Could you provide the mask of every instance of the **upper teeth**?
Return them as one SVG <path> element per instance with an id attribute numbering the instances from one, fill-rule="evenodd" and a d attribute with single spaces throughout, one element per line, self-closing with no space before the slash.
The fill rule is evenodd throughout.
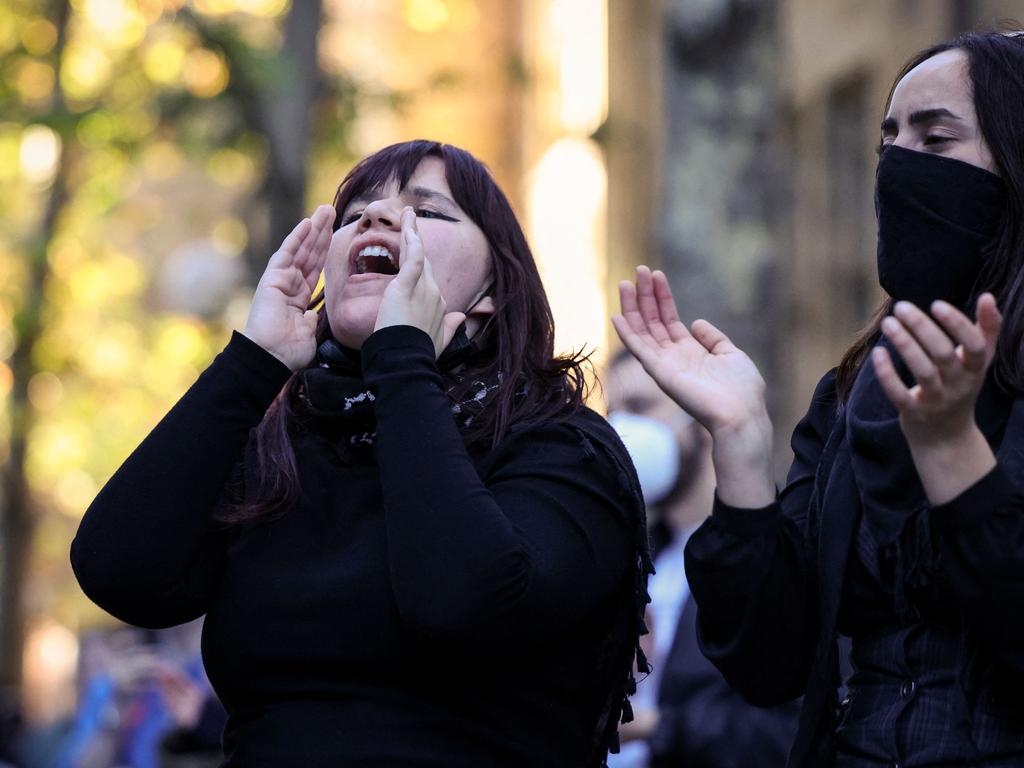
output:
<path id="1" fill-rule="evenodd" d="M 365 247 L 358 252 L 357 257 L 367 257 L 371 256 L 376 257 L 386 257 L 393 263 L 395 263 L 395 258 L 386 247 L 379 245 L 371 245 Z"/>

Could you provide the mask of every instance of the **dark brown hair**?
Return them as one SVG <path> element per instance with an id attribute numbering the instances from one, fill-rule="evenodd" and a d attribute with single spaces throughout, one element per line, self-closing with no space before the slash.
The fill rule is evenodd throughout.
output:
<path id="1" fill-rule="evenodd" d="M 555 357 L 552 315 L 533 256 L 510 205 L 484 165 L 466 151 L 446 144 L 419 140 L 390 146 L 360 161 L 340 184 L 334 203 L 339 221 L 350 201 L 394 181 L 403 189 L 423 159 L 436 156 L 444 162 L 446 178 L 456 203 L 480 227 L 490 247 L 495 311 L 473 340 L 478 348 L 456 377 L 449 377 L 449 396 L 459 401 L 475 380 L 498 381 L 497 394 L 462 434 L 467 445 L 494 446 L 512 425 L 565 420 L 582 407 L 587 393 L 583 367 L 588 361 L 582 353 Z M 638 494 L 632 511 L 635 545 L 634 567 L 625 575 L 615 622 L 603 644 L 602 659 L 594 673 L 603 686 L 593 741 L 595 764 L 603 764 L 608 747 L 617 741 L 616 730 L 622 712 L 629 712 L 626 695 L 634 691 L 633 662 L 643 673 L 650 671 L 638 641 L 648 598 L 645 579 L 651 571 L 643 510 Z M 290 378 L 255 431 L 255 486 L 241 504 L 220 517 L 226 523 L 254 523 L 273 519 L 286 513 L 299 497 L 298 474 L 291 436 L 301 427 L 302 370 Z M 321 292 L 309 306 L 318 309 L 317 343 L 331 338 Z M 633 472 L 622 468 L 623 478 Z"/>
<path id="2" fill-rule="evenodd" d="M 534 258 L 508 200 L 492 178 L 487 168 L 467 151 L 447 144 L 418 140 L 388 146 L 360 161 L 343 179 L 335 196 L 336 227 L 351 199 L 373 192 L 393 180 L 403 189 L 423 159 L 436 156 L 443 161 L 447 181 L 456 203 L 481 229 L 489 243 L 493 280 L 494 313 L 473 340 L 478 349 L 453 381 L 449 396 L 458 401 L 475 379 L 499 382 L 493 399 L 463 435 L 467 445 L 495 445 L 513 423 L 533 423 L 566 417 L 582 405 L 586 396 L 585 355 L 554 356 L 553 319 Z M 291 436 L 297 425 L 296 410 L 302 390 L 302 370 L 293 374 L 255 431 L 256 484 L 241 505 L 223 514 L 224 522 L 256 522 L 285 514 L 298 497 L 298 476 Z M 331 334 L 321 291 L 309 304 L 318 310 L 317 343 L 323 343 Z"/>
<path id="3" fill-rule="evenodd" d="M 1004 318 L 993 368 L 996 385 L 1008 393 L 1024 391 L 1024 356 L 1021 351 L 1024 338 L 1024 120 L 1024 36 L 1010 32 L 969 33 L 919 52 L 906 62 L 892 84 L 884 107 L 887 113 L 895 87 L 905 75 L 927 59 L 948 50 L 963 50 L 968 58 L 971 87 L 980 130 L 991 152 L 997 171 L 1006 184 L 1006 208 L 992 247 L 972 292 L 969 306 L 973 307 L 976 297 L 987 291 L 994 294 Z M 883 318 L 892 312 L 893 300 L 887 297 L 868 326 L 844 354 L 837 370 L 836 386 L 840 402 L 845 402 L 858 372 L 868 353 L 881 337 L 880 325 Z"/>

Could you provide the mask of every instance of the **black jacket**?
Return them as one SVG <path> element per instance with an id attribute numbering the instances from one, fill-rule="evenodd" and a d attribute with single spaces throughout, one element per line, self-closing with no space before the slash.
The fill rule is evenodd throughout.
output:
<path id="1" fill-rule="evenodd" d="M 859 521 L 842 411 L 837 405 L 834 371 L 820 381 L 808 411 L 793 433 L 794 462 L 778 502 L 759 510 L 734 509 L 717 500 L 712 517 L 692 536 L 686 550 L 687 577 L 698 606 L 702 649 L 736 688 L 755 704 L 774 705 L 805 694 L 799 732 L 791 754 L 790 766 L 820 768 L 833 761 L 838 679 L 838 622 L 851 550 Z M 1024 401 L 1013 402 L 998 442 L 997 468 L 949 503 L 924 509 L 907 523 L 903 532 L 907 551 L 915 550 L 914 573 L 897 574 L 899 579 L 913 584 L 915 601 L 927 612 L 929 604 L 958 612 L 979 644 L 986 671 L 975 694 L 979 706 L 988 707 L 1023 678 L 1024 665 L 1024 515 L 1024 499 L 1017 490 L 1024 481 Z M 822 505 L 824 497 L 849 499 L 849 505 Z M 1024 722 L 1017 714 L 1007 727 L 1019 730 Z"/>
<path id="2" fill-rule="evenodd" d="M 799 704 L 789 703 L 771 708 L 754 707 L 727 684 L 722 675 L 702 654 L 697 639 L 697 608 L 693 599 L 687 599 L 678 622 L 671 648 L 662 668 L 657 700 L 659 712 L 658 724 L 649 741 L 651 768 L 782 768 L 796 732 Z"/>

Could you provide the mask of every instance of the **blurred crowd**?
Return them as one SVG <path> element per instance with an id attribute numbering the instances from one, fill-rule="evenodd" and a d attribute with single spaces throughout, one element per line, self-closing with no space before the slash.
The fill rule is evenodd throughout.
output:
<path id="1" fill-rule="evenodd" d="M 0 726 L 0 767 L 28 768 L 214 768 L 221 760 L 220 738 L 227 716 L 205 677 L 199 650 L 200 621 L 171 629 L 158 631 L 121 627 L 91 632 L 80 639 L 75 706 L 72 715 L 44 726 L 20 728 L 12 714 Z"/>

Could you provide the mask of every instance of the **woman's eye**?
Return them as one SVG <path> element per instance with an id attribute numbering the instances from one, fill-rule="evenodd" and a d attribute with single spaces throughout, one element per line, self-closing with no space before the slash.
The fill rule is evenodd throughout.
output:
<path id="1" fill-rule="evenodd" d="M 939 144 L 951 141 L 951 137 L 936 135 L 929 135 L 925 137 L 924 144 L 925 146 Z"/>
<path id="2" fill-rule="evenodd" d="M 341 226 L 346 226 L 358 220 L 362 215 L 362 211 L 358 212 L 354 212 L 349 214 L 343 218 Z"/>
<path id="3" fill-rule="evenodd" d="M 453 222 L 458 220 L 437 211 L 435 211 L 428 209 L 416 209 L 414 214 L 418 217 L 434 218 Z"/>

